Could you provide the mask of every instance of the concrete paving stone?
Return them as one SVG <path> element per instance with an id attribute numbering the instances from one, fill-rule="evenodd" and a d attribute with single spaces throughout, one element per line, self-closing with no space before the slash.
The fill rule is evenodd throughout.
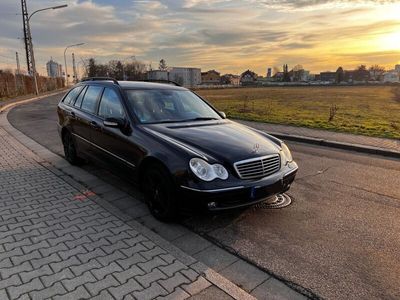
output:
<path id="1" fill-rule="evenodd" d="M 152 283 L 161 279 L 166 279 L 167 277 L 166 275 L 156 268 L 157 269 L 153 269 L 150 273 L 147 273 L 143 275 L 136 276 L 135 278 L 144 288 L 148 288 L 151 284 Z"/>
<path id="2" fill-rule="evenodd" d="M 211 243 L 197 234 L 192 232 L 190 232 L 172 241 L 171 242 L 186 253 L 190 255 L 193 255 L 199 252 L 212 245 Z"/>
<path id="3" fill-rule="evenodd" d="M 183 284 L 187 284 L 190 283 L 190 280 L 186 277 L 179 273 L 180 272 L 176 273 L 171 277 L 167 278 L 168 279 L 158 281 L 158 283 L 170 293 L 174 291 L 177 287 Z"/>
<path id="4" fill-rule="evenodd" d="M 88 299 L 91 297 L 88 291 L 82 286 L 80 286 L 75 290 L 69 293 L 62 295 L 58 295 L 53 297 L 53 300 L 64 300 L 83 299 Z M 112 298 L 107 298 L 110 299 Z"/>
<path id="5" fill-rule="evenodd" d="M 52 269 L 48 266 L 50 265 L 45 265 L 37 269 L 32 270 L 34 271 L 26 272 L 22 272 L 18 274 L 24 283 L 31 281 L 34 277 L 35 278 L 47 275 L 52 275 L 53 273 Z M 1 284 L 0 286 L 1 288 Z"/>
<path id="6" fill-rule="evenodd" d="M 97 281 L 97 280 L 90 271 L 87 271 L 85 272 L 79 276 L 76 276 L 68 278 L 62 279 L 62 283 L 65 288 L 69 291 L 72 291 L 76 289 L 77 287 L 82 285 L 86 283 L 92 283 Z"/>
<path id="7" fill-rule="evenodd" d="M 166 296 L 161 296 L 155 299 L 160 300 L 182 300 L 186 299 L 190 297 L 190 295 L 184 291 L 184 290 L 179 287 L 178 287 L 171 293 Z"/>
<path id="8" fill-rule="evenodd" d="M 120 250 L 129 248 L 129 245 L 120 240 L 119 241 L 113 242 L 112 241 L 110 245 L 107 245 L 101 246 L 101 248 L 105 253 L 110 254 L 118 250 L 118 251 Z M 107 236 L 106 238 L 108 240 L 109 240 Z"/>
<path id="9" fill-rule="evenodd" d="M 16 299 L 22 295 L 30 292 L 36 290 L 40 290 L 45 288 L 39 279 L 40 278 L 36 278 L 31 281 L 23 284 L 21 285 L 8 287 L 7 290 L 8 294 L 9 294 L 11 299 Z"/>
<path id="10" fill-rule="evenodd" d="M 101 248 L 102 246 L 106 246 L 110 245 L 110 243 L 107 239 L 103 238 L 102 238 L 98 240 L 97 241 L 81 245 L 88 251 L 92 251 L 98 248 Z"/>
<path id="11" fill-rule="evenodd" d="M 25 262 L 20 265 L 10 268 L 0 269 L 1 278 L 4 279 L 6 279 L 11 276 L 18 273 L 32 271 L 33 269 L 32 264 L 31 266 L 30 262 Z"/>
<path id="12" fill-rule="evenodd" d="M 58 272 L 68 267 L 76 266 L 81 264 L 81 263 L 74 255 L 66 260 L 63 260 L 60 262 L 51 263 L 50 265 L 54 272 Z"/>
<path id="13" fill-rule="evenodd" d="M 101 290 L 106 289 L 112 287 L 118 286 L 120 284 L 119 283 L 112 275 L 108 275 L 103 279 L 99 281 L 97 281 L 93 283 L 89 283 L 83 284 L 90 293 L 93 296 L 98 295 Z"/>
<path id="14" fill-rule="evenodd" d="M 17 286 L 22 284 L 21 278 L 16 274 L 15 274 L 10 277 L 6 279 L 2 280 L 0 280 L 0 290 L 2 290 L 8 287 L 13 286 Z M 23 282 L 26 283 L 26 281 Z"/>
<path id="15" fill-rule="evenodd" d="M 130 268 L 121 272 L 117 272 L 112 275 L 122 284 L 126 283 L 129 279 L 139 275 L 144 275 L 145 272 L 137 266 L 136 265 L 132 265 Z"/>
<path id="16" fill-rule="evenodd" d="M 165 266 L 169 264 L 160 258 L 161 257 L 155 256 L 157 257 L 154 257 L 150 260 L 147 261 L 143 263 L 138 263 L 137 265 L 143 270 L 147 273 L 152 271 L 155 267 Z"/>
<path id="17" fill-rule="evenodd" d="M 149 260 L 156 256 L 163 254 L 164 254 L 168 253 L 163 249 L 162 248 L 157 246 L 151 242 L 150 243 L 154 245 L 154 248 L 151 249 L 146 251 L 142 251 L 140 254 L 144 257 Z M 146 245 L 147 240 L 141 243 L 145 245 Z"/>
<path id="18" fill-rule="evenodd" d="M 3 260 L 0 263 L 0 269 L 5 268 L 9 268 L 13 267 L 13 264 L 10 258 L 7 258 Z"/>
<path id="19" fill-rule="evenodd" d="M 123 297 L 135 291 L 138 291 L 143 289 L 142 287 L 135 279 L 131 278 L 125 283 L 116 287 L 113 287 L 109 289 L 109 291 L 115 299 L 119 300 L 125 298 Z"/>
<path id="20" fill-rule="evenodd" d="M 20 256 L 15 256 L 11 258 L 12 261 L 14 265 L 18 265 L 26 261 L 29 261 L 34 259 L 38 259 L 42 258 L 42 256 L 39 252 L 38 250 L 34 250 L 34 251 L 24 255 Z M 0 265 L 1 268 L 8 267 L 2 265 L 3 261 Z"/>
<path id="21" fill-rule="evenodd" d="M 116 251 L 108 255 L 101 257 L 95 259 L 100 262 L 103 266 L 107 266 L 108 265 L 112 262 L 115 262 L 122 259 L 124 259 L 127 257 L 120 251 Z"/>
<path id="22" fill-rule="evenodd" d="M 221 275 L 222 275 L 236 284 L 240 287 L 247 291 L 251 291 L 252 290 L 270 277 L 268 274 L 262 271 L 256 267 L 242 260 L 239 260 L 234 263 L 221 271 Z"/>
<path id="23" fill-rule="evenodd" d="M 70 268 L 72 272 L 73 272 L 75 276 L 79 276 L 85 272 L 89 270 L 90 270 L 102 267 L 102 265 L 96 260 L 92 260 L 84 264 L 80 263 L 78 265 L 72 266 Z"/>
<path id="24" fill-rule="evenodd" d="M 225 268 L 238 260 L 238 258 L 224 250 L 216 246 L 213 245 L 199 252 L 192 256 L 218 272 L 219 271 Z"/>
<path id="25" fill-rule="evenodd" d="M 52 247 L 47 248 L 39 249 L 40 254 L 45 257 L 49 256 L 54 253 L 59 253 L 62 251 L 67 251 L 68 249 L 68 247 L 63 243 L 61 243 L 57 245 Z M 66 258 L 61 257 L 64 259 Z"/>
<path id="26" fill-rule="evenodd" d="M 154 282 L 147 288 L 141 291 L 135 292 L 133 292 L 133 295 L 136 299 L 147 300 L 153 299 L 157 297 L 167 295 L 168 293 L 165 289 L 161 287 L 158 283 Z"/>
<path id="27" fill-rule="evenodd" d="M 90 298 L 92 300 L 109 300 L 113 299 L 113 296 L 107 291 L 109 290 L 102 290 L 99 294 L 95 296 Z"/>
<path id="28" fill-rule="evenodd" d="M 194 295 L 199 293 L 203 290 L 208 288 L 211 284 L 210 282 L 205 279 L 205 278 L 200 276 L 198 279 L 188 284 L 185 284 L 181 286 L 183 289 L 191 295 Z"/>
<path id="29" fill-rule="evenodd" d="M 58 254 L 63 260 L 69 259 L 71 257 L 80 254 L 88 253 L 88 250 L 81 245 L 78 246 L 74 248 L 62 251 L 59 251 Z"/>
<path id="30" fill-rule="evenodd" d="M 108 201 L 111 202 L 115 201 L 119 199 L 129 197 L 126 193 L 120 190 L 111 190 L 113 191 L 106 192 L 102 194 L 102 198 L 103 198 Z"/>
<path id="31" fill-rule="evenodd" d="M 114 262 L 113 262 L 108 265 L 104 267 L 98 269 L 94 269 L 90 272 L 98 279 L 96 280 L 100 280 L 102 279 L 106 276 L 110 274 L 112 274 L 116 272 L 120 272 L 124 270 L 118 264 Z"/>
<path id="32" fill-rule="evenodd" d="M 251 292 L 251 295 L 261 300 L 265 299 L 272 300 L 305 300 L 308 298 L 295 291 L 279 281 L 274 278 L 270 278 L 262 284 L 260 285 Z"/>
<path id="33" fill-rule="evenodd" d="M 179 261 L 176 260 L 172 263 L 167 262 L 168 264 L 164 266 L 159 266 L 158 269 L 159 269 L 168 276 L 172 276 L 177 272 L 182 270 L 187 269 L 187 267 Z"/>
<path id="34" fill-rule="evenodd" d="M 194 300 L 207 300 L 211 299 L 226 300 L 231 300 L 235 299 L 233 298 L 220 289 L 214 286 L 211 286 L 194 295 L 187 299 Z"/>
<path id="35" fill-rule="evenodd" d="M 39 291 L 35 291 L 30 293 L 30 296 L 32 300 L 38 300 L 47 299 L 51 298 L 56 295 L 59 295 L 67 293 L 66 289 L 64 288 L 60 282 L 56 282 L 55 284 L 45 289 Z"/>
<path id="36" fill-rule="evenodd" d="M 45 287 L 47 287 L 51 286 L 55 283 L 64 279 L 71 278 L 75 277 L 74 276 L 74 274 L 67 268 L 62 270 L 61 271 L 47 276 L 43 276 L 40 278 Z"/>

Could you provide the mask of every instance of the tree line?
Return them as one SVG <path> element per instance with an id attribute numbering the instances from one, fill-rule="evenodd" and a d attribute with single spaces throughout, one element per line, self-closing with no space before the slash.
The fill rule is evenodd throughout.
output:
<path id="1" fill-rule="evenodd" d="M 134 59 L 130 62 L 125 62 L 118 60 L 111 60 L 106 63 L 101 63 L 97 62 L 94 58 L 89 58 L 85 64 L 84 69 L 85 77 L 111 77 L 117 80 L 142 80 L 146 79 L 147 66 L 144 63 Z"/>

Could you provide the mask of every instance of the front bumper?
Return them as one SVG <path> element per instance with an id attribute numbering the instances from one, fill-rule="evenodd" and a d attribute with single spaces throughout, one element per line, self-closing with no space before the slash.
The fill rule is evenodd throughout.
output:
<path id="1" fill-rule="evenodd" d="M 292 161 L 291 165 L 284 168 L 279 172 L 263 179 L 252 181 L 242 181 L 237 185 L 207 189 L 195 187 L 191 187 L 182 185 L 180 188 L 181 199 L 183 199 L 182 204 L 185 208 L 191 208 L 206 209 L 212 211 L 217 211 L 249 206 L 264 201 L 264 199 L 279 193 L 287 192 L 295 178 L 298 168 L 296 163 Z"/>

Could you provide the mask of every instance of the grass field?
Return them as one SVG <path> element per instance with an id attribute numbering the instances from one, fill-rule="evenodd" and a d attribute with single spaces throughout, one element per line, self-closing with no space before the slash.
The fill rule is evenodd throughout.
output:
<path id="1" fill-rule="evenodd" d="M 275 87 L 197 90 L 197 92 L 208 100 L 220 110 L 226 112 L 227 117 L 264 122 L 285 124 L 338 131 L 372 136 L 392 138 L 400 138 L 400 87 L 380 86 L 354 86 L 350 87 Z M 332 120 L 330 120 L 330 109 L 336 106 L 337 110 Z"/>

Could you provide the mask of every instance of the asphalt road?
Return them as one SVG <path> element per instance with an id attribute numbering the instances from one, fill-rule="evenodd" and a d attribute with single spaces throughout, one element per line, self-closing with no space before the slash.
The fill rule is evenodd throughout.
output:
<path id="1" fill-rule="evenodd" d="M 400 161 L 381 157 L 294 143 L 289 143 L 300 169 L 296 180 L 288 194 L 294 199 L 293 204 L 286 208 L 275 210 L 252 208 L 243 211 L 216 215 L 192 216 L 183 221 L 185 225 L 207 236 L 223 246 L 283 279 L 310 290 L 323 298 L 332 299 L 400 299 Z M 49 97 L 41 101 L 14 108 L 9 114 L 9 120 L 17 128 L 54 152 L 60 154 L 62 150 L 56 127 L 56 105 L 59 97 Z M 89 165 L 84 167 L 99 176 L 108 172 L 97 166 Z M 122 179 L 113 180 L 116 185 L 127 185 Z"/>

